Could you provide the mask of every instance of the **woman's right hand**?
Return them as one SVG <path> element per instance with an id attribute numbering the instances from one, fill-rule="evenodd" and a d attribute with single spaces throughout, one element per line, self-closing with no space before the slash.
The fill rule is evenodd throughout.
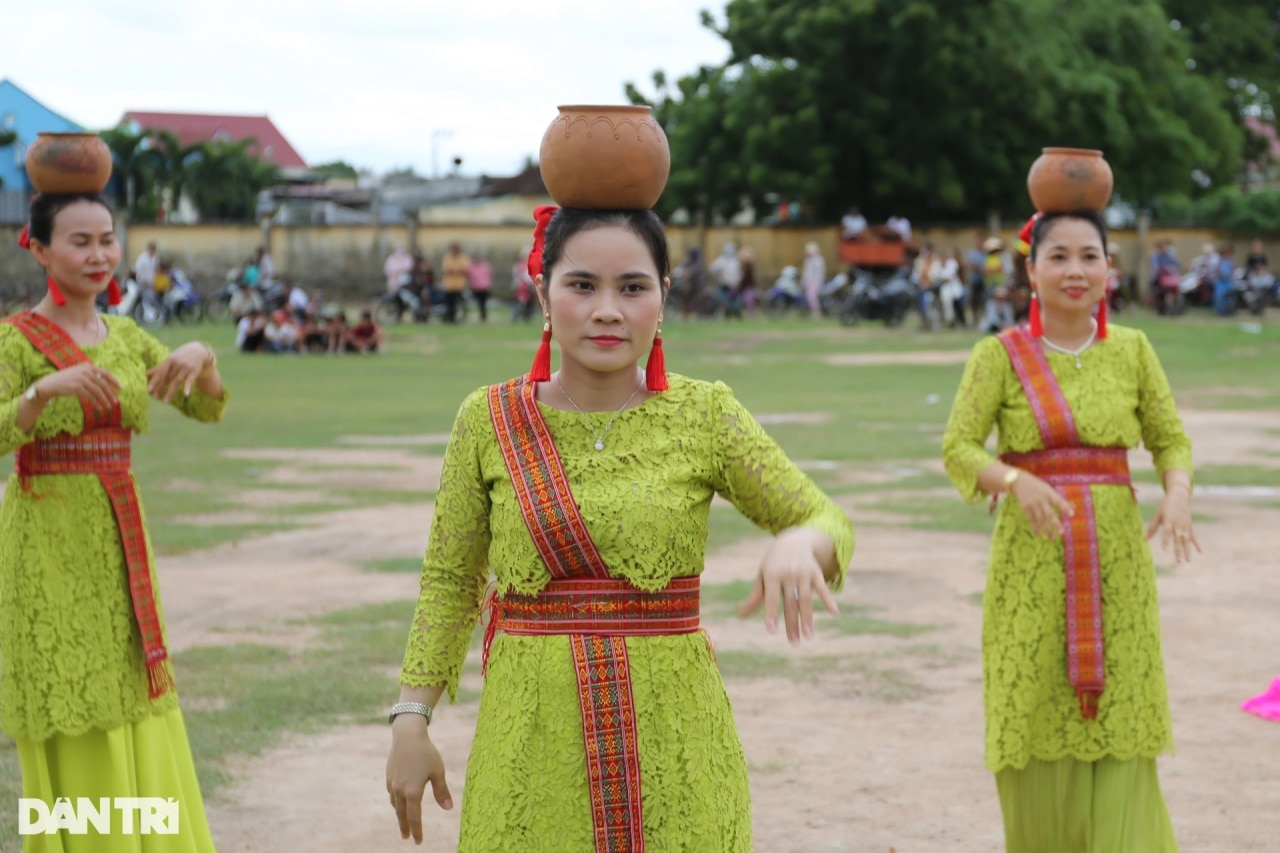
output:
<path id="1" fill-rule="evenodd" d="M 1042 479 L 1022 470 L 1009 491 L 1018 501 L 1033 531 L 1037 536 L 1053 539 L 1060 538 L 1064 530 L 1064 519 L 1074 514 L 1071 504 L 1051 485 Z"/>
<path id="2" fill-rule="evenodd" d="M 118 401 L 118 392 L 122 385 L 110 372 L 91 363 L 85 363 L 61 370 L 40 379 L 35 385 L 37 393 L 42 400 L 48 400 L 59 397 L 78 397 L 87 401 L 96 409 L 109 409 Z"/>
<path id="3" fill-rule="evenodd" d="M 387 790 L 397 815 L 402 838 L 407 840 L 411 836 L 416 844 L 421 844 L 423 839 L 422 820 L 422 801 L 427 783 L 431 783 L 434 797 L 442 809 L 450 810 L 453 805 L 445 777 L 445 769 L 442 757 L 430 739 L 426 720 L 415 714 L 401 714 L 392 723 L 392 745 L 387 764 Z"/>

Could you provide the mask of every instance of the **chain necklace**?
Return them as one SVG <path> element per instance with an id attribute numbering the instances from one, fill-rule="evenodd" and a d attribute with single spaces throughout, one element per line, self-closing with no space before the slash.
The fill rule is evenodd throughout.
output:
<path id="1" fill-rule="evenodd" d="M 1041 341 L 1050 348 L 1060 353 L 1075 357 L 1075 365 L 1078 370 L 1082 368 L 1082 363 L 1079 356 L 1094 343 L 1097 332 L 1097 324 L 1096 320 L 1091 320 L 1092 325 L 1092 329 L 1084 344 L 1074 350 L 1063 347 L 1055 343 L 1042 334 Z"/>
<path id="2" fill-rule="evenodd" d="M 603 451 L 605 447 L 605 437 L 620 414 L 630 403 L 643 387 L 643 383 L 639 383 L 631 395 L 613 415 L 604 428 L 603 432 L 597 433 L 586 412 L 579 407 L 568 394 L 560 380 L 559 374 L 557 373 L 556 382 L 561 391 L 574 408 L 578 411 L 587 427 L 595 437 L 594 450 Z"/>

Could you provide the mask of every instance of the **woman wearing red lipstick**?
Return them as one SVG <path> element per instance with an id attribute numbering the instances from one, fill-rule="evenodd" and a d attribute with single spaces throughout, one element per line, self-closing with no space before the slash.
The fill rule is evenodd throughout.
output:
<path id="1" fill-rule="evenodd" d="M 530 850 L 605 851 L 751 851 L 750 793 L 744 756 L 714 657 L 699 626 L 699 590 L 711 500 L 719 493 L 776 537 L 743 612 L 764 606 L 770 633 L 782 622 L 793 644 L 813 634 L 813 598 L 832 610 L 855 542 L 849 519 L 772 441 L 726 386 L 665 373 L 660 328 L 668 290 L 668 249 L 661 223 L 653 212 L 540 208 L 530 268 L 547 322 L 531 374 L 476 392 L 463 403 L 448 449 L 422 576 L 422 591 L 405 655 L 400 702 L 394 709 L 387 788 L 404 836 L 421 840 L 421 801 L 428 781 L 440 806 L 452 808 L 442 759 L 428 736 L 430 713 L 446 690 L 453 694 L 492 566 L 497 592 L 488 600 L 487 679 L 468 763 L 460 851 Z M 550 372 L 552 335 L 560 347 L 560 370 Z"/>
<path id="2" fill-rule="evenodd" d="M 112 273 L 121 258 L 110 209 L 98 196 L 40 196 L 34 200 L 22 243 L 46 272 L 49 293 L 35 308 L 0 321 L 0 453 L 16 452 L 16 465 L 0 507 L 0 655 L 0 724 L 17 743 L 25 798 L 42 800 L 50 809 L 59 798 L 156 797 L 178 800 L 177 835 L 149 836 L 145 848 L 160 851 L 213 851 L 175 688 L 150 547 L 130 463 L 131 434 L 147 430 L 148 394 L 201 421 L 219 421 L 227 400 L 211 349 L 196 342 L 171 352 L 127 318 L 97 314 L 94 301 L 104 290 L 119 300 Z M 27 835 L 26 851 L 137 851 L 140 837 L 115 813 L 108 833 Z"/>
<path id="3" fill-rule="evenodd" d="M 1172 541 L 1179 564 L 1199 549 L 1190 515 L 1192 452 L 1163 370 L 1149 341 L 1140 331 L 1107 325 L 1105 300 L 1108 270 L 1105 229 L 1097 214 L 1044 214 L 1031 229 L 1027 270 L 1034 294 L 1030 327 L 1018 327 L 976 344 L 957 393 L 942 448 L 949 475 L 968 501 L 1007 494 L 996 521 L 984 605 L 983 635 L 987 765 L 995 773 L 1009 851 L 1171 852 L 1177 849 L 1157 777 L 1155 757 L 1171 747 L 1171 725 L 1162 657 L 1154 567 L 1147 540 L 1160 530 L 1163 546 Z M 1146 531 L 1129 480 L 1127 452 L 1141 443 L 1151 452 L 1166 495 Z M 998 460 L 984 449 L 993 426 L 998 433 Z"/>

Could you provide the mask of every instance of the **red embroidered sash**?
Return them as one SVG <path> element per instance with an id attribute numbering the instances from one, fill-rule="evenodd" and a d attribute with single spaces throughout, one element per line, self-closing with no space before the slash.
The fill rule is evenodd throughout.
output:
<path id="1" fill-rule="evenodd" d="M 1026 470 L 1050 483 L 1071 503 L 1076 512 L 1066 521 L 1063 539 L 1064 553 L 1068 677 L 1080 700 L 1082 717 L 1094 720 L 1105 685 L 1105 659 L 1099 551 L 1095 511 L 1091 485 L 1130 485 L 1127 449 L 1082 446 L 1072 412 L 1039 344 L 1020 326 L 998 335 L 1007 351 L 1037 421 L 1044 449 L 1030 453 L 1002 455 L 1002 462 Z"/>
<path id="2" fill-rule="evenodd" d="M 502 453 L 518 499 L 524 521 L 553 579 L 544 593 L 533 597 L 493 598 L 489 636 L 499 628 L 512 633 L 560 633 L 569 635 L 578 683 L 596 853 L 642 853 L 644 846 L 638 737 L 625 636 L 634 633 L 624 622 L 646 611 L 673 626 L 659 633 L 682 633 L 690 630 L 690 604 L 697 606 L 687 587 L 698 583 L 696 577 L 673 582 L 670 594 L 641 592 L 611 577 L 576 505 L 558 451 L 535 399 L 535 384 L 520 377 L 489 388 L 489 409 Z"/>
<path id="3" fill-rule="evenodd" d="M 140 503 L 130 471 L 131 432 L 121 426 L 122 416 L 118 400 L 108 409 L 96 409 L 81 397 L 85 426 L 80 436 L 60 435 L 50 439 L 39 439 L 18 449 L 16 470 L 23 488 L 29 491 L 33 475 L 97 474 L 113 509 L 125 559 L 130 592 L 145 658 L 150 698 L 156 699 L 174 686 L 150 577 L 150 566 Z M 59 371 L 91 361 L 60 326 L 28 310 L 0 321 L 15 326 Z"/>

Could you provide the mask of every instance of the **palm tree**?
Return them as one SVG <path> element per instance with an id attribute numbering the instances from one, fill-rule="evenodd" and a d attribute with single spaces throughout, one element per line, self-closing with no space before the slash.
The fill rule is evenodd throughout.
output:
<path id="1" fill-rule="evenodd" d="M 100 135 L 113 154 L 114 176 L 120 183 L 113 182 L 116 205 L 123 205 L 133 219 L 153 219 L 156 207 L 155 177 L 156 169 L 156 156 L 150 149 L 150 139 L 147 133 L 135 133 L 124 124 L 115 128 L 102 131 Z"/>
<path id="2" fill-rule="evenodd" d="M 170 214 L 178 209 L 187 183 L 191 179 L 192 165 L 201 156 L 202 148 L 200 142 L 184 146 L 175 134 L 167 130 L 152 130 L 149 135 L 155 144 L 150 150 L 158 191 L 164 202 L 166 211 Z"/>

